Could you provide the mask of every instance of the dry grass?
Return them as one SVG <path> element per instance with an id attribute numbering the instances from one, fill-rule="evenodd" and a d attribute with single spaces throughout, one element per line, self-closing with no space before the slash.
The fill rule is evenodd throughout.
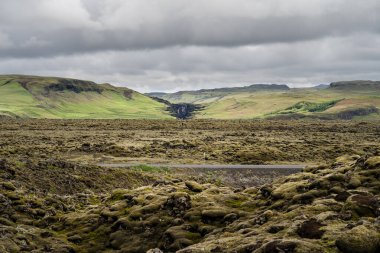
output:
<path id="1" fill-rule="evenodd" d="M 376 155 L 380 153 L 380 127 L 377 123 L 363 122 L 337 121 L 237 121 L 203 120 L 180 121 L 168 120 L 49 120 L 1 120 L 0 125 L 0 155 L 5 157 L 22 158 L 38 157 L 43 159 L 53 157 L 81 163 L 93 164 L 101 162 L 171 163 L 216 164 L 220 163 L 231 164 L 318 164 L 331 162 L 337 157 L 345 154 Z"/>

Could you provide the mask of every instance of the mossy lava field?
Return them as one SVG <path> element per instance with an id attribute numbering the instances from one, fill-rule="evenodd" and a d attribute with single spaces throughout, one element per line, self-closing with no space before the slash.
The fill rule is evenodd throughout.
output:
<path id="1" fill-rule="evenodd" d="M 380 124 L 373 122 L 341 121 L 199 120 L 43 120 L 1 118 L 0 123 L 0 252 L 54 252 L 58 253 L 95 252 L 147 252 L 151 253 L 170 252 L 193 253 L 203 252 L 258 253 L 320 253 L 373 253 L 380 252 Z M 222 169 L 182 169 L 148 166 L 158 164 L 243 164 L 306 165 L 305 169 L 297 173 L 286 171 L 266 171 Z M 103 163 L 132 163 L 137 165 L 129 168 L 115 168 L 99 167 Z"/>

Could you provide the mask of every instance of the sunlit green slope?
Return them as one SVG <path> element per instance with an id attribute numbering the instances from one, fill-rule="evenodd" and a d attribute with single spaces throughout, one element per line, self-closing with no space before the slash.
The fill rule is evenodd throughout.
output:
<path id="1" fill-rule="evenodd" d="M 150 118 L 167 119 L 172 118 L 166 110 L 167 106 L 135 91 L 125 88 L 115 87 L 108 84 L 97 84 L 92 82 L 73 79 L 49 77 L 23 76 L 0 76 L 0 115 L 5 115 L 15 117 L 42 118 L 68 118 L 73 119 L 86 118 L 99 119 L 128 118 L 132 119 L 139 118 Z"/>
<path id="2" fill-rule="evenodd" d="M 378 111 L 380 107 L 380 92 L 369 91 L 365 90 L 361 91 L 353 91 L 347 90 L 343 91 L 339 91 L 332 89 L 319 90 L 305 89 L 292 89 L 291 91 L 281 92 L 259 92 L 251 94 L 247 93 L 235 94 L 230 96 L 226 96 L 216 101 L 204 104 L 205 109 L 197 114 L 197 118 L 211 118 L 230 119 L 253 118 L 301 118 L 306 117 L 310 118 L 335 119 L 353 119 L 380 118 Z"/>

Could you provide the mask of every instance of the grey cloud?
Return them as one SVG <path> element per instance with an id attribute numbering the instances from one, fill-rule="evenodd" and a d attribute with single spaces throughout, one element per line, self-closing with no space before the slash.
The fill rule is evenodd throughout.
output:
<path id="1" fill-rule="evenodd" d="M 0 74 L 15 73 L 73 77 L 127 86 L 140 91 L 170 91 L 240 85 L 255 83 L 287 83 L 295 87 L 348 79 L 380 79 L 378 68 L 380 61 L 380 1 L 376 0 L 286 0 L 110 0 L 1 0 L 0 8 Z"/>
<path id="2" fill-rule="evenodd" d="M 352 0 L 322 0 L 318 1 L 310 0 L 308 5 L 298 0 L 289 0 L 285 6 L 284 1 L 274 0 L 238 0 L 200 1 L 168 0 L 155 1 L 147 0 L 131 0 L 127 1 L 111 0 L 106 1 L 72 0 L 63 1 L 55 0 L 2 0 L 0 4 L 0 9 L 5 10 L 0 17 L 0 29 L 12 43 L 12 47 L 0 47 L 0 55 L 4 57 L 38 57 L 92 52 L 110 50 L 136 50 L 153 49 L 177 46 L 189 46 L 232 47 L 247 45 L 258 45 L 272 43 L 287 43 L 311 40 L 332 36 L 344 36 L 359 32 L 379 33 L 380 28 L 380 4 L 375 0 L 366 0 L 365 4 Z M 32 39 L 37 43 L 26 43 Z"/>
<path id="3" fill-rule="evenodd" d="M 47 58 L 17 58 L 0 61 L 0 69 L 8 73 L 15 73 L 34 74 L 71 77 L 94 80 L 100 82 L 108 82 L 122 86 L 126 86 L 143 92 L 150 91 L 169 91 L 227 86 L 236 86 L 254 83 L 286 83 L 296 87 L 306 85 L 322 83 L 328 83 L 332 81 L 352 79 L 380 79 L 378 68 L 380 61 L 379 50 L 377 46 L 380 36 L 367 34 L 364 38 L 359 38 L 354 35 L 337 38 L 327 38 L 316 41 L 306 41 L 293 44 L 273 44 L 253 46 L 244 46 L 232 48 L 211 47 L 179 47 L 150 50 L 129 51 L 117 52 L 113 51 L 62 56 Z M 357 51 L 357 45 L 361 44 L 366 54 L 348 53 Z"/>

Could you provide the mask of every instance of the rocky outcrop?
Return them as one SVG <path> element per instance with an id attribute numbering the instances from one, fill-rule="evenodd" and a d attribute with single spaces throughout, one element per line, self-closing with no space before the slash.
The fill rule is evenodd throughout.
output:
<path id="1" fill-rule="evenodd" d="M 63 79 L 58 79 L 58 83 L 52 83 L 44 87 L 45 91 L 45 94 L 49 94 L 50 92 L 65 91 L 71 91 L 76 93 L 87 92 L 93 92 L 102 93 L 104 89 L 100 87 L 100 86 L 93 82 L 74 79 L 65 79 L 61 78 Z M 24 85 L 27 86 L 27 84 Z"/>
<path id="2" fill-rule="evenodd" d="M 374 106 L 369 106 L 367 107 L 357 108 L 349 109 L 339 112 L 334 115 L 337 119 L 350 120 L 358 116 L 364 116 L 376 113 L 379 113 L 379 110 Z"/>
<path id="3" fill-rule="evenodd" d="M 190 119 L 196 111 L 202 110 L 203 106 L 189 103 L 181 103 L 175 104 L 168 101 L 164 99 L 157 97 L 151 96 L 151 98 L 159 102 L 167 105 L 168 107 L 167 111 L 168 110 L 171 114 L 173 116 L 177 118 L 178 119 Z"/>
<path id="4" fill-rule="evenodd" d="M 193 104 L 187 103 L 183 103 L 179 104 L 172 104 L 169 106 L 169 110 L 173 116 L 174 116 L 178 119 L 186 119 L 191 118 L 194 112 L 201 109 L 201 106 Z"/>

